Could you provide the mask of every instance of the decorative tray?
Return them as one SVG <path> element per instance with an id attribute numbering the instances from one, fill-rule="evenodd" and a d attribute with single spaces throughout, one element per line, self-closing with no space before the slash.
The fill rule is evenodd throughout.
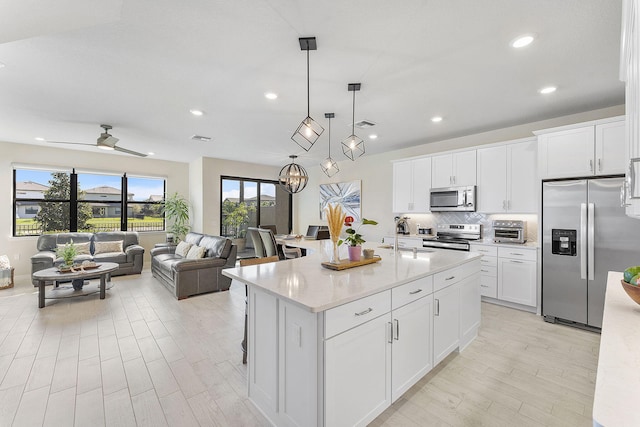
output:
<path id="1" fill-rule="evenodd" d="M 339 264 L 335 264 L 328 262 L 322 262 L 321 265 L 326 268 L 339 271 L 347 269 L 375 263 L 380 261 L 381 257 L 376 255 L 373 258 L 367 259 L 362 258 L 360 261 L 350 261 L 347 259 L 341 260 Z"/>
<path id="2" fill-rule="evenodd" d="M 99 268 L 102 264 L 96 264 L 88 266 L 84 266 L 80 264 L 78 264 L 73 266 L 74 271 L 90 270 Z M 59 267 L 58 270 L 59 273 L 67 273 L 71 272 L 71 268 L 63 268 Z"/>

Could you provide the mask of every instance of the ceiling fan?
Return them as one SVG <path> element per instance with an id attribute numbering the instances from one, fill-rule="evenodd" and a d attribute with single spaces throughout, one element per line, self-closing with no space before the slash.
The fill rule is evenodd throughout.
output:
<path id="1" fill-rule="evenodd" d="M 115 144 L 120 140 L 108 133 L 112 129 L 112 125 L 101 124 L 100 127 L 104 129 L 104 132 L 100 134 L 95 144 L 83 143 L 68 142 L 54 141 L 46 141 L 50 143 L 67 144 L 77 145 L 96 146 L 99 148 L 106 150 L 114 150 L 122 152 L 128 154 L 134 155 L 142 157 L 146 157 L 148 155 L 142 153 L 120 147 Z"/>

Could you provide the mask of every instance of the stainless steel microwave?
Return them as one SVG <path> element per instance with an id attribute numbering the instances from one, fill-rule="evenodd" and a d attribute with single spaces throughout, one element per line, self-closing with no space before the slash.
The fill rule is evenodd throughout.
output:
<path id="1" fill-rule="evenodd" d="M 430 210 L 433 212 L 462 211 L 469 212 L 476 212 L 476 186 L 460 186 L 458 187 L 434 188 L 430 189 Z"/>

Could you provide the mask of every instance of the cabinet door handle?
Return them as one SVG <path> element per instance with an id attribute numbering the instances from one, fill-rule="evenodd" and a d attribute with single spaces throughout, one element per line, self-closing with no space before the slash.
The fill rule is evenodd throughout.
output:
<path id="1" fill-rule="evenodd" d="M 409 292 L 410 295 L 412 295 L 422 292 L 422 289 L 419 289 Z"/>
<path id="2" fill-rule="evenodd" d="M 394 319 L 395 327 L 395 334 L 394 338 L 395 340 L 399 340 L 399 323 L 398 319 Z"/>
<path id="3" fill-rule="evenodd" d="M 355 316 L 360 316 L 365 315 L 373 311 L 373 310 L 370 306 L 369 308 L 361 312 L 357 312 L 356 311 Z"/>
<path id="4" fill-rule="evenodd" d="M 593 165 L 593 160 L 589 160 L 589 164 L 590 172 L 594 172 Z"/>
<path id="5" fill-rule="evenodd" d="M 439 299 L 435 299 L 435 303 L 436 307 L 435 312 L 435 316 L 439 316 Z"/>
<path id="6" fill-rule="evenodd" d="M 391 344 L 393 340 L 393 326 L 391 322 L 387 322 L 388 326 L 389 334 L 389 338 L 388 343 L 390 343 Z"/>
<path id="7" fill-rule="evenodd" d="M 597 162 L 598 166 L 598 171 L 602 171 L 602 160 L 600 157 Z"/>
<path id="8" fill-rule="evenodd" d="M 506 205 L 506 200 L 503 200 L 503 210 L 507 210 Z"/>
<path id="9" fill-rule="evenodd" d="M 447 281 L 451 280 L 455 278 L 455 276 L 451 276 L 444 279 Z"/>

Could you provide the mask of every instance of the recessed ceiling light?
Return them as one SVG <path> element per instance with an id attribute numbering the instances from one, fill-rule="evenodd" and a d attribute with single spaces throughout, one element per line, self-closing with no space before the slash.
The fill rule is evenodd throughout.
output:
<path id="1" fill-rule="evenodd" d="M 190 113 L 195 116 L 200 116 L 204 115 L 204 112 L 202 110 L 192 109 L 191 108 Z"/>
<path id="2" fill-rule="evenodd" d="M 0 63 L 0 68 L 3 68 L 7 65 L 1 62 Z"/>
<path id="3" fill-rule="evenodd" d="M 36 137 L 35 140 L 40 141 L 45 141 L 45 139 L 41 137 Z"/>
<path id="4" fill-rule="evenodd" d="M 431 118 L 431 121 L 435 123 L 441 122 L 444 119 L 440 116 L 435 116 Z"/>
<path id="5" fill-rule="evenodd" d="M 150 156 L 152 156 L 156 154 L 153 152 L 150 152 L 146 153 Z"/>
<path id="6" fill-rule="evenodd" d="M 373 140 L 378 138 L 378 135 L 374 134 L 370 134 L 372 135 L 369 135 L 369 138 Z"/>
<path id="7" fill-rule="evenodd" d="M 545 87 L 539 90 L 539 93 L 544 94 L 549 94 L 555 92 L 557 88 L 554 86 L 547 86 L 549 87 Z"/>
<path id="8" fill-rule="evenodd" d="M 526 35 L 522 35 L 513 40 L 510 44 L 512 47 L 517 48 L 521 48 L 527 46 L 532 43 L 534 39 L 533 35 L 528 34 Z"/>
<path id="9" fill-rule="evenodd" d="M 274 100 L 278 98 L 278 95 L 276 93 L 270 92 L 266 92 L 264 96 L 268 99 L 270 100 Z"/>

